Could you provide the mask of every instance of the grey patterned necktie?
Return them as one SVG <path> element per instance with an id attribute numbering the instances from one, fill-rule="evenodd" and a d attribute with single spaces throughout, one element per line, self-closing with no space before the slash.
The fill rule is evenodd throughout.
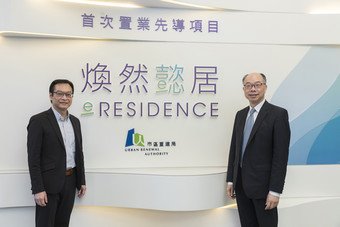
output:
<path id="1" fill-rule="evenodd" d="M 252 128 L 254 124 L 254 114 L 256 110 L 253 107 L 250 111 L 250 113 L 246 121 L 244 129 L 243 138 L 242 151 L 241 162 L 239 163 L 242 163 L 242 161 L 246 145 L 247 145 Z"/>

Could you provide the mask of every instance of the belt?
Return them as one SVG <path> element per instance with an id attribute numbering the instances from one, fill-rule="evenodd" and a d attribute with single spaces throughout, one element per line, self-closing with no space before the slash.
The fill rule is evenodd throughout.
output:
<path id="1" fill-rule="evenodd" d="M 67 169 L 65 173 L 66 176 L 70 176 L 75 172 L 75 168 L 69 168 L 71 169 Z"/>

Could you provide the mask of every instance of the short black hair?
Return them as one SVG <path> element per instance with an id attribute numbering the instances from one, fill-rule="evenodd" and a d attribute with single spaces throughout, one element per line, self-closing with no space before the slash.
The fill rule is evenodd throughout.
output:
<path id="1" fill-rule="evenodd" d="M 262 73 L 259 73 L 262 77 L 264 81 L 264 83 L 268 83 L 267 82 L 266 76 Z M 247 74 L 242 78 L 242 82 L 244 82 L 244 81 L 249 74 Z"/>
<path id="2" fill-rule="evenodd" d="M 49 88 L 49 92 L 51 95 L 54 91 L 54 88 L 56 84 L 69 84 L 71 86 L 72 90 L 72 95 L 74 92 L 74 86 L 72 82 L 66 79 L 58 79 L 54 80 L 50 85 Z"/>

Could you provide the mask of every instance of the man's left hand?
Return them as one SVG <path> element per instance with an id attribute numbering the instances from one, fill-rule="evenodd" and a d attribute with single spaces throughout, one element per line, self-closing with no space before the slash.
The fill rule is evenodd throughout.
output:
<path id="1" fill-rule="evenodd" d="M 268 193 L 265 206 L 265 210 L 269 210 L 274 208 L 278 206 L 279 201 L 279 197 L 273 195 L 269 193 Z"/>
<path id="2" fill-rule="evenodd" d="M 81 187 L 79 191 L 78 192 L 78 197 L 81 198 L 85 195 L 86 191 L 86 185 L 81 185 Z"/>

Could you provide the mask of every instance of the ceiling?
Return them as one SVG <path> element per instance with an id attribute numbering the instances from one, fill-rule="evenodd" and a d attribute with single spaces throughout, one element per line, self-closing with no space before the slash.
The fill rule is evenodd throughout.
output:
<path id="1" fill-rule="evenodd" d="M 53 0 L 55 1 L 59 1 L 78 4 L 86 4 L 110 6 L 133 8 L 147 7 L 148 8 L 166 8 L 187 9 L 198 10 L 196 9 L 227 11 L 263 12 L 288 13 L 301 13 L 303 14 L 308 13 L 331 14 L 340 14 L 340 0 L 284 0 L 286 1 L 278 0 L 236 0 Z"/>

